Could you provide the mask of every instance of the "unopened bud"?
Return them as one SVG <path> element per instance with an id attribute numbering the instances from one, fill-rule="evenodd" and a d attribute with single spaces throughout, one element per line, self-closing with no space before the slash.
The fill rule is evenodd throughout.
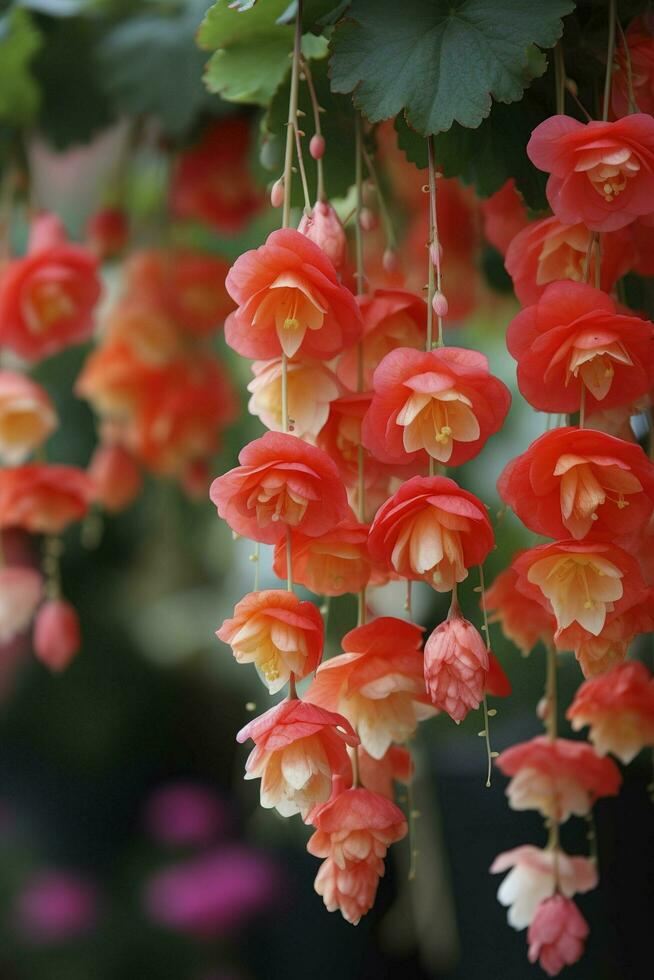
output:
<path id="1" fill-rule="evenodd" d="M 377 226 L 377 217 L 375 213 L 368 208 L 364 207 L 361 210 L 359 214 L 359 223 L 362 230 L 366 232 L 372 232 Z"/>
<path id="2" fill-rule="evenodd" d="M 446 296 L 441 291 L 437 290 L 432 299 L 432 307 L 434 312 L 437 317 L 446 317 L 448 312 L 448 302 Z"/>
<path id="3" fill-rule="evenodd" d="M 399 264 L 397 253 L 392 248 L 387 248 L 383 254 L 382 263 L 384 270 L 388 273 L 393 273 L 397 271 Z"/>
<path id="4" fill-rule="evenodd" d="M 283 178 L 279 178 L 272 186 L 270 194 L 270 199 L 272 207 L 277 208 L 283 205 L 284 197 L 284 182 Z"/>
<path id="5" fill-rule="evenodd" d="M 310 140 L 309 149 L 311 157 L 315 160 L 319 160 L 324 156 L 326 144 L 324 137 L 316 133 Z"/>
<path id="6" fill-rule="evenodd" d="M 443 251 L 440 243 L 432 243 L 429 247 L 430 260 L 432 264 L 436 269 L 440 269 L 440 264 L 442 260 Z"/>

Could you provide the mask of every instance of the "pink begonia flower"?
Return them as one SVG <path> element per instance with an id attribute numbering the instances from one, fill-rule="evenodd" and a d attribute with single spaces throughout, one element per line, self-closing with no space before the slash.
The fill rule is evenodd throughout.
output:
<path id="1" fill-rule="evenodd" d="M 317 201 L 309 215 L 304 214 L 298 227 L 298 231 L 315 243 L 327 256 L 337 271 L 341 270 L 345 262 L 347 246 L 347 239 L 343 225 L 333 207 L 326 201 Z"/>
<path id="2" fill-rule="evenodd" d="M 380 876 L 379 869 L 365 861 L 351 862 L 344 869 L 340 868 L 332 858 L 328 858 L 321 865 L 314 883 L 314 887 L 317 893 L 322 896 L 326 908 L 329 912 L 340 910 L 344 919 L 354 925 L 358 924 L 362 916 L 368 912 L 374 903 Z M 384 869 L 382 864 L 381 874 Z"/>
<path id="3" fill-rule="evenodd" d="M 16 897 L 14 905 L 14 918 L 16 930 L 33 943 L 45 944 L 69 941 L 90 932 L 96 923 L 98 911 L 98 897 L 96 887 L 84 878 L 70 871 L 41 871 L 28 880 Z"/>
<path id="4" fill-rule="evenodd" d="M 531 845 L 523 845 L 498 855 L 491 866 L 490 873 L 501 873 L 511 869 L 499 888 L 497 895 L 499 902 L 508 908 L 508 923 L 518 931 L 531 924 L 541 902 L 555 894 L 556 886 L 568 899 L 577 893 L 584 893 L 596 887 L 598 880 L 597 868 L 593 860 L 583 857 L 571 857 L 559 849 L 541 849 Z"/>
<path id="5" fill-rule="evenodd" d="M 117 513 L 126 509 L 138 496 L 141 491 L 143 482 L 140 467 L 133 455 L 121 446 L 113 443 L 101 443 L 96 449 L 91 459 L 87 472 L 93 483 L 94 500 L 109 513 Z"/>
<path id="6" fill-rule="evenodd" d="M 53 671 L 62 671 L 78 652 L 82 641 L 79 619 L 75 608 L 67 601 L 60 599 L 48 599 L 40 608 L 35 619 L 33 643 L 35 656 Z"/>
<path id="7" fill-rule="evenodd" d="M 593 748 L 585 742 L 560 738 L 552 739 L 546 736 L 539 736 L 526 742 L 515 745 L 501 753 L 497 761 L 498 768 L 506 775 L 512 777 L 506 790 L 510 806 L 516 810 L 534 809 L 562 824 L 571 815 L 584 816 L 589 813 L 596 800 L 601 797 L 617 795 L 622 781 L 620 771 L 610 759 L 599 756 Z"/>
<path id="8" fill-rule="evenodd" d="M 296 436 L 313 441 L 325 424 L 329 415 L 330 403 L 341 395 L 341 387 L 334 374 L 321 362 L 304 359 L 288 361 L 287 369 L 287 394 L 289 429 Z M 247 386 L 251 394 L 248 406 L 250 413 L 258 417 L 267 428 L 273 431 L 282 431 L 282 360 L 278 358 L 270 361 L 257 361 L 252 364 L 253 379 Z"/>
<path id="9" fill-rule="evenodd" d="M 489 657 L 486 645 L 480 633 L 470 622 L 463 618 L 457 606 L 444 622 L 434 629 L 427 641 L 424 653 L 424 678 L 432 703 L 437 709 L 445 711 L 454 721 L 459 722 L 465 718 L 469 711 L 477 709 L 484 696 L 486 678 L 489 668 Z"/>
<path id="10" fill-rule="evenodd" d="M 42 596 L 42 578 L 39 572 L 31 568 L 20 566 L 6 566 L 0 569 L 0 643 L 7 643 L 27 628 L 35 613 Z"/>
<path id="11" fill-rule="evenodd" d="M 572 900 L 560 894 L 556 894 L 541 903 L 528 930 L 528 958 L 531 963 L 538 961 L 542 969 L 550 976 L 555 976 L 567 965 L 572 965 L 581 958 L 589 931 L 588 924 Z"/>
<path id="12" fill-rule="evenodd" d="M 230 821 L 227 807 L 210 787 L 189 781 L 178 781 L 160 787 L 153 792 L 146 805 L 144 819 L 147 830 L 157 842 L 169 846 L 200 846 L 209 844 L 224 833 Z"/>
<path id="13" fill-rule="evenodd" d="M 565 115 L 556 115 L 547 119 L 534 129 L 527 147 L 527 154 L 536 167 L 550 173 L 547 185 L 547 197 L 554 214 L 561 222 L 572 225 L 580 221 L 592 230 L 606 232 L 624 227 L 640 216 L 652 213 L 654 193 L 654 119 L 645 113 L 636 113 L 613 122 L 591 121 L 585 124 Z"/>
<path id="14" fill-rule="evenodd" d="M 57 414 L 47 393 L 43 387 L 23 374 L 6 370 L 0 370 L 0 458 L 5 464 L 13 466 L 23 463 L 35 449 L 42 445 L 55 429 L 58 423 Z"/>

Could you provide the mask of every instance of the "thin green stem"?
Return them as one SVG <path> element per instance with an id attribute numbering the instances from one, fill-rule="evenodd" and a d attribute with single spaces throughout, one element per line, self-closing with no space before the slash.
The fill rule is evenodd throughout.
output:
<path id="1" fill-rule="evenodd" d="M 440 294 L 442 290 L 442 279 L 440 245 L 437 217 L 437 202 L 435 156 L 433 136 L 427 136 L 428 154 L 429 221 L 429 273 L 427 302 L 428 306 L 428 323 L 427 350 L 431 350 L 433 343 L 432 337 L 434 285 Z M 443 346 L 443 327 L 442 316 L 438 315 L 437 319 L 438 323 L 437 347 Z M 436 258 L 436 282 L 434 283 L 434 258 Z"/>
<path id="2" fill-rule="evenodd" d="M 556 45 L 554 49 L 555 82 L 556 98 L 556 110 L 557 114 L 565 114 L 565 87 L 566 77 L 564 57 L 561 40 Z"/>
<path id="3" fill-rule="evenodd" d="M 617 0 L 609 0 L 608 28 L 607 57 L 603 102 L 603 110 L 602 117 L 603 121 L 607 121 L 609 112 L 611 87 L 615 49 L 615 32 L 617 16 Z"/>
<path id="4" fill-rule="evenodd" d="M 293 148 L 297 124 L 298 105 L 299 69 L 301 53 L 302 7 L 302 0 L 297 0 L 294 41 L 291 76 L 284 170 L 284 193 L 282 227 L 290 227 L 292 177 L 293 169 Z"/>
<path id="5" fill-rule="evenodd" d="M 314 121 L 314 128 L 316 136 L 322 136 L 320 115 L 322 110 L 319 104 L 309 63 L 302 55 L 301 57 L 301 64 L 303 76 L 307 86 L 312 106 Z M 317 173 L 317 199 L 322 202 L 326 200 L 326 196 L 324 176 L 324 166 L 322 157 L 316 161 Z"/>

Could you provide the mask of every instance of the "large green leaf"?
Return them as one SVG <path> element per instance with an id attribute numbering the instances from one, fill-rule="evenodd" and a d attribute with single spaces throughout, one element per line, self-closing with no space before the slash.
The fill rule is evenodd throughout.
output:
<path id="1" fill-rule="evenodd" d="M 207 0 L 186 0 L 182 7 L 169 15 L 145 14 L 130 18 L 113 29 L 104 39 L 100 51 L 107 89 L 119 109 L 131 115 L 144 113 L 155 115 L 170 136 L 180 136 L 190 128 L 200 112 L 209 106 L 210 100 L 201 80 L 204 58 L 195 45 L 195 32 L 207 5 Z"/>
<path id="2" fill-rule="evenodd" d="M 38 111 L 40 93 L 31 71 L 31 64 L 34 56 L 41 46 L 41 35 L 26 10 L 14 9 L 0 17 L 0 121 L 14 125 L 22 125 L 30 123 Z"/>
<path id="3" fill-rule="evenodd" d="M 529 77 L 529 46 L 553 47 L 563 31 L 561 17 L 573 9 L 575 0 L 547 0 L 546 4 L 530 0 L 401 0 L 353 0 L 348 16 L 335 30 L 331 63 L 333 90 L 342 93 L 354 92 L 354 102 L 373 123 L 405 112 L 409 124 L 421 134 L 446 132 L 455 121 L 466 127 L 477 127 L 490 111 L 492 99 L 509 103 L 520 99 Z"/>

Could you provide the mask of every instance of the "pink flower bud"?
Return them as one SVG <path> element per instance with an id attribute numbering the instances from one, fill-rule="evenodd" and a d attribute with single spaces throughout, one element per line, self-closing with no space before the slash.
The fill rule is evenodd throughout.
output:
<path id="1" fill-rule="evenodd" d="M 368 208 L 364 206 L 359 213 L 359 223 L 362 230 L 366 232 L 371 232 L 376 229 L 378 222 L 376 214 Z"/>
<path id="2" fill-rule="evenodd" d="M 322 135 L 316 134 L 310 139 L 309 150 L 311 155 L 314 160 L 318 160 L 322 158 L 325 152 L 326 143 L 324 138 Z"/>
<path id="3" fill-rule="evenodd" d="M 272 186 L 270 194 L 271 207 L 277 208 L 282 206 L 284 199 L 284 183 L 283 178 L 279 178 Z"/>
<path id="4" fill-rule="evenodd" d="M 540 903 L 528 931 L 528 959 L 533 964 L 538 960 L 541 967 L 549 976 L 557 976 L 563 967 L 576 963 L 583 954 L 585 941 L 589 932 L 588 924 L 573 901 L 560 894 L 556 894 Z"/>
<path id="5" fill-rule="evenodd" d="M 139 494 L 142 484 L 141 472 L 135 460 L 128 452 L 118 445 L 101 444 L 94 453 L 89 466 L 88 472 L 93 482 L 95 499 L 107 511 L 117 513 L 127 508 Z"/>
<path id="6" fill-rule="evenodd" d="M 434 294 L 432 300 L 432 307 L 434 312 L 437 317 L 443 317 L 447 316 L 448 310 L 448 302 L 446 296 L 441 291 L 437 290 Z"/>
<path id="7" fill-rule="evenodd" d="M 25 630 L 31 621 L 42 595 L 42 576 L 34 569 L 21 566 L 11 566 L 0 569 L 0 643 L 6 643 Z"/>
<path id="8" fill-rule="evenodd" d="M 322 249 L 332 262 L 337 270 L 342 267 L 346 256 L 346 235 L 342 224 L 335 210 L 328 202 L 317 201 L 310 216 L 304 215 L 297 229 Z"/>
<path id="9" fill-rule="evenodd" d="M 39 610 L 35 620 L 33 643 L 35 655 L 53 671 L 63 670 L 79 650 L 81 643 L 81 634 L 78 616 L 73 606 L 65 600 L 59 599 L 46 600 Z"/>
<path id="10" fill-rule="evenodd" d="M 443 250 L 440 243 L 432 243 L 429 248 L 430 260 L 432 264 L 436 269 L 440 269 L 440 265 L 442 260 Z"/>
<path id="11" fill-rule="evenodd" d="M 397 254 L 393 249 L 387 248 L 384 252 L 382 260 L 383 269 L 388 273 L 393 273 L 397 271 L 399 267 L 399 262 Z"/>
<path id="12" fill-rule="evenodd" d="M 426 686 L 433 705 L 449 714 L 452 719 L 458 722 L 465 718 L 469 710 L 476 709 L 483 698 L 486 675 L 489 665 L 488 653 L 483 639 L 475 627 L 461 616 L 458 610 L 435 629 L 427 641 L 424 653 L 424 669 Z"/>

